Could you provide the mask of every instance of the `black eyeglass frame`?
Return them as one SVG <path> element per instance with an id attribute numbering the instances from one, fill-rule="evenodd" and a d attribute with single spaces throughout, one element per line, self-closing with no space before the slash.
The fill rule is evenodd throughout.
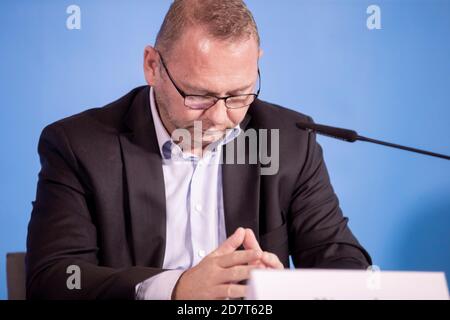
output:
<path id="1" fill-rule="evenodd" d="M 244 108 L 252 104 L 258 97 L 260 93 L 261 87 L 261 79 L 260 70 L 258 67 L 258 89 L 256 93 L 248 94 L 233 95 L 221 97 L 216 96 L 212 95 L 202 95 L 188 94 L 178 87 L 173 79 L 163 58 L 160 52 L 158 52 L 162 65 L 164 68 L 168 77 L 179 94 L 183 97 L 185 106 L 191 109 L 196 110 L 206 110 L 210 108 L 216 104 L 220 100 L 224 100 L 226 108 L 234 110 Z M 196 97 L 215 98 L 215 101 L 209 106 L 205 108 L 193 108 L 186 104 L 186 97 Z M 229 107 L 226 101 L 231 98 L 242 97 L 248 97 L 253 96 L 254 98 L 252 102 L 246 105 L 237 108 Z"/>

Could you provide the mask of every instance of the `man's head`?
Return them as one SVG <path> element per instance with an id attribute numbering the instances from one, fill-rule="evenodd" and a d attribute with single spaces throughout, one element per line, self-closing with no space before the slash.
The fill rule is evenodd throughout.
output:
<path id="1" fill-rule="evenodd" d="M 187 94 L 202 95 L 213 95 L 218 97 L 254 93 L 258 78 L 258 60 L 261 54 L 259 37 L 256 25 L 250 12 L 241 0 L 175 0 L 166 16 L 157 38 L 155 48 L 149 46 L 145 48 L 144 63 L 145 76 L 149 85 L 153 86 L 160 116 L 167 130 L 171 133 L 176 129 L 185 128 L 193 132 L 194 121 L 201 121 L 203 130 L 207 133 L 202 141 L 204 145 L 220 138 L 224 131 L 237 125 L 242 121 L 249 106 L 237 109 L 227 109 L 224 100 L 220 100 L 207 110 L 194 110 L 185 106 L 184 100 L 170 79 L 169 74 L 176 85 Z M 161 56 L 166 65 L 167 69 L 162 65 Z"/>

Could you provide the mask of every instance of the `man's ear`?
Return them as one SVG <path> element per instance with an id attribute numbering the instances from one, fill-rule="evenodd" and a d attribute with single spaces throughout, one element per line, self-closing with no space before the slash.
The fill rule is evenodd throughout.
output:
<path id="1" fill-rule="evenodd" d="M 145 78 L 147 82 L 150 86 L 154 86 L 158 68 L 158 54 L 156 50 L 156 49 L 151 46 L 146 46 L 144 50 L 144 58 L 143 65 Z"/>
<path id="2" fill-rule="evenodd" d="M 262 48 L 260 48 L 259 51 L 259 58 L 261 58 L 263 56 L 264 52 Z"/>

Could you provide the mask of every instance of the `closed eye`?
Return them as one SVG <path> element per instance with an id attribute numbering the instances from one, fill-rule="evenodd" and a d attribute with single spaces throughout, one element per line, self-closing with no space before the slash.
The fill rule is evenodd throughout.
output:
<path id="1" fill-rule="evenodd" d="M 220 96 L 221 94 L 217 92 L 212 91 L 194 86 L 188 85 L 183 85 L 183 91 L 185 87 L 187 92 L 191 95 L 201 95 L 216 96 Z M 243 86 L 239 88 L 229 91 L 225 94 L 225 96 L 229 96 L 245 94 L 251 93 L 252 87 L 253 89 L 253 84 Z"/>

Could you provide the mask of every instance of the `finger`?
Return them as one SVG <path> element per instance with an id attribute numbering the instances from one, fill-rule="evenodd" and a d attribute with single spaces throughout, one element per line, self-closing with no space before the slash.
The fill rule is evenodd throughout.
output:
<path id="1" fill-rule="evenodd" d="M 245 237 L 243 245 L 245 249 L 251 249 L 262 250 L 260 246 L 252 229 L 248 228 L 244 231 L 246 231 L 246 237 Z M 255 261 L 250 263 L 250 264 L 255 265 L 261 268 L 265 268 L 265 264 L 260 261 Z"/>
<path id="2" fill-rule="evenodd" d="M 258 242 L 252 229 L 247 228 L 246 230 L 245 228 L 245 237 L 243 245 L 245 249 L 254 249 L 261 250 L 261 248 Z"/>
<path id="3" fill-rule="evenodd" d="M 220 280 L 219 278 L 220 283 L 237 283 L 244 280 L 248 280 L 250 277 L 251 271 L 258 268 L 255 266 L 251 266 L 248 265 L 244 266 L 236 266 L 229 268 L 226 269 L 220 273 Z"/>
<path id="4" fill-rule="evenodd" d="M 279 258 L 274 254 L 269 252 L 264 252 L 262 256 L 262 263 L 263 261 L 265 265 L 271 268 L 280 269 L 284 269 L 284 265 L 280 262 Z"/>
<path id="5" fill-rule="evenodd" d="M 232 267 L 234 266 L 247 264 L 254 261 L 258 260 L 262 258 L 262 251 L 256 250 L 239 250 L 219 257 L 218 262 L 219 266 L 226 268 Z"/>
<path id="6" fill-rule="evenodd" d="M 249 263 L 249 265 L 255 266 L 260 269 L 266 269 L 266 265 L 260 260 L 256 260 L 256 261 Z"/>
<path id="7" fill-rule="evenodd" d="M 216 291 L 215 292 L 217 297 L 222 299 L 233 298 L 242 298 L 246 296 L 247 286 L 248 285 L 230 284 L 223 284 L 225 285 L 220 285 L 216 287 Z"/>
<path id="8" fill-rule="evenodd" d="M 244 240 L 245 236 L 245 229 L 240 227 L 215 250 L 210 255 L 217 256 L 228 254 L 237 250 L 242 244 Z"/>

